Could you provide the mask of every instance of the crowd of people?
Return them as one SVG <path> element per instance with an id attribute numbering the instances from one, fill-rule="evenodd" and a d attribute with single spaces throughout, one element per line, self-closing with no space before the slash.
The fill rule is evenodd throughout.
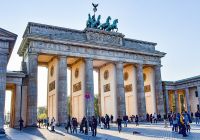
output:
<path id="1" fill-rule="evenodd" d="M 195 114 L 191 113 L 191 114 L 185 111 L 182 113 L 175 113 L 171 112 L 166 115 L 162 117 L 160 116 L 162 115 L 154 113 L 152 114 L 146 114 L 146 118 L 141 119 L 142 117 L 137 115 L 133 115 L 129 117 L 127 115 L 123 116 L 118 116 L 115 121 L 113 115 L 109 115 L 94 117 L 96 116 L 88 117 L 83 117 L 80 123 L 78 122 L 77 118 L 73 117 L 69 117 L 65 127 L 67 133 L 77 134 L 77 128 L 80 127 L 79 132 L 80 133 L 87 135 L 90 130 L 92 132 L 92 136 L 96 136 L 97 134 L 97 129 L 98 125 L 101 129 L 110 129 L 110 123 L 116 123 L 118 128 L 119 134 L 122 130 L 122 126 L 124 123 L 124 127 L 127 127 L 128 123 L 135 123 L 136 126 L 138 126 L 140 121 L 145 121 L 151 124 L 154 123 L 156 124 L 158 121 L 162 121 L 163 119 L 168 120 L 170 125 L 172 128 L 172 132 L 176 132 L 183 135 L 183 137 L 186 137 L 190 132 L 191 127 L 190 125 L 194 119 L 197 125 L 198 124 L 200 123 L 200 111 L 198 110 Z M 45 119 L 38 119 L 38 128 L 45 127 L 48 129 L 50 128 L 51 131 L 55 131 L 54 126 L 55 128 L 56 122 L 56 121 L 54 117 L 52 117 L 50 121 L 48 117 Z"/>

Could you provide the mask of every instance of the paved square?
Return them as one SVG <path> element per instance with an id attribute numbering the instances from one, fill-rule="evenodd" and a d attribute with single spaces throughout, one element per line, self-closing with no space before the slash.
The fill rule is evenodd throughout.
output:
<path id="1" fill-rule="evenodd" d="M 198 126 L 194 124 L 190 125 L 192 126 L 191 132 L 190 132 L 188 137 L 185 138 L 181 135 L 171 131 L 171 127 L 166 128 L 165 129 L 163 124 L 152 124 L 154 125 L 146 124 L 142 124 L 136 127 L 134 124 L 128 124 L 128 127 L 126 128 L 123 127 L 121 133 L 118 132 L 115 124 L 112 124 L 110 129 L 109 130 L 105 129 L 98 129 L 98 132 L 97 137 L 92 137 L 90 131 L 89 135 L 79 134 L 81 133 L 75 134 L 68 134 L 64 128 L 62 127 L 58 127 L 56 128 L 56 132 L 51 132 L 44 128 L 40 129 L 34 128 L 28 128 L 24 129 L 21 133 L 20 131 L 15 129 L 7 128 L 6 129 L 7 136 L 5 137 L 1 137 L 0 140 L 41 140 L 45 139 L 52 140 L 79 140 L 83 139 L 88 140 L 127 140 L 125 139 L 134 140 L 164 140 L 171 140 L 184 139 L 199 140 L 200 138 L 200 126 Z M 131 132 L 136 131 L 140 133 L 141 134 L 134 134 Z"/>

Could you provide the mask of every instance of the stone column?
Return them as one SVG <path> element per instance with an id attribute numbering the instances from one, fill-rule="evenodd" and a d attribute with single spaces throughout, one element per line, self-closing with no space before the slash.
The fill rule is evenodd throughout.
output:
<path id="1" fill-rule="evenodd" d="M 190 115 L 191 113 L 190 114 L 191 111 L 190 107 L 191 107 L 189 95 L 189 89 L 187 87 L 185 90 L 186 101 L 187 107 L 187 111 Z"/>
<path id="2" fill-rule="evenodd" d="M 122 62 L 118 62 L 117 64 L 116 62 L 116 85 L 117 101 L 117 110 L 118 116 L 123 117 L 125 114 L 126 116 L 126 109 L 125 98 L 124 83 L 123 68 L 123 64 Z"/>
<path id="3" fill-rule="evenodd" d="M 176 89 L 174 93 L 175 99 L 176 109 L 176 113 L 180 112 L 179 111 L 179 106 L 178 97 L 178 93 Z"/>
<path id="4" fill-rule="evenodd" d="M 4 127 L 4 116 L 5 102 L 5 98 L 6 82 L 6 77 L 7 61 L 8 57 L 7 54 L 0 54 L 0 134 L 5 134 Z"/>
<path id="5" fill-rule="evenodd" d="M 59 125 L 63 125 L 64 124 L 68 122 L 66 122 L 67 120 L 67 112 L 68 114 L 67 109 L 67 61 L 66 56 L 59 56 L 58 63 L 58 82 L 57 103 L 58 120 L 57 121 Z"/>
<path id="6" fill-rule="evenodd" d="M 155 94 L 156 98 L 157 112 L 158 113 L 162 115 L 164 114 L 164 101 L 163 96 L 162 85 L 161 72 L 160 67 L 162 66 L 158 65 L 154 67 L 155 75 Z"/>
<path id="7" fill-rule="evenodd" d="M 17 84 L 15 90 L 15 95 L 16 93 L 15 98 L 15 127 L 18 127 L 19 126 L 20 114 L 21 100 L 21 85 Z"/>
<path id="8" fill-rule="evenodd" d="M 146 115 L 146 102 L 145 97 L 144 86 L 143 71 L 143 66 L 142 64 L 138 64 L 136 65 L 137 81 L 137 95 L 138 111 L 138 115 L 144 119 L 145 119 Z"/>
<path id="9" fill-rule="evenodd" d="M 94 114 L 94 90 L 93 75 L 93 60 L 89 58 L 86 58 L 85 61 L 85 98 L 84 96 L 85 104 L 85 108 L 86 116 L 89 117 L 93 116 Z"/>
<path id="10" fill-rule="evenodd" d="M 165 89 L 165 93 L 166 107 L 166 114 L 168 114 L 170 110 L 169 102 L 168 91 L 169 90 Z"/>
<path id="11" fill-rule="evenodd" d="M 38 67 L 37 69 L 38 65 L 38 55 L 34 53 L 29 53 L 28 56 L 28 87 L 27 102 L 28 100 L 27 105 L 27 126 L 37 126 L 37 79 Z"/>
<path id="12" fill-rule="evenodd" d="M 200 85 L 198 86 L 197 87 L 198 97 L 199 105 L 200 107 Z"/>

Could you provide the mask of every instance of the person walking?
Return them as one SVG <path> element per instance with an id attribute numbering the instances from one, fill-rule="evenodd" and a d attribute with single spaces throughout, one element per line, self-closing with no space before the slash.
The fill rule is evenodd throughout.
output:
<path id="1" fill-rule="evenodd" d="M 97 120 L 93 115 L 92 120 L 92 136 L 94 136 L 95 137 L 97 133 Z"/>
<path id="2" fill-rule="evenodd" d="M 49 126 L 49 117 L 47 117 L 46 120 L 47 126 L 47 130 Z"/>
<path id="3" fill-rule="evenodd" d="M 199 120 L 200 114 L 198 110 L 197 111 L 196 113 L 195 111 L 195 118 L 196 124 L 199 124 Z"/>
<path id="4" fill-rule="evenodd" d="M 105 117 L 106 124 L 106 128 L 109 129 L 110 129 L 110 124 L 109 126 L 110 118 L 107 113 Z"/>
<path id="5" fill-rule="evenodd" d="M 117 121 L 118 128 L 119 134 L 121 132 L 122 128 L 122 118 L 121 120 L 120 116 L 118 116 Z"/>
<path id="6" fill-rule="evenodd" d="M 157 118 L 158 120 L 157 115 L 155 112 L 153 116 L 154 122 L 155 123 L 157 123 Z"/>
<path id="7" fill-rule="evenodd" d="M 113 115 L 111 115 L 110 119 L 111 117 L 111 123 L 113 123 Z"/>

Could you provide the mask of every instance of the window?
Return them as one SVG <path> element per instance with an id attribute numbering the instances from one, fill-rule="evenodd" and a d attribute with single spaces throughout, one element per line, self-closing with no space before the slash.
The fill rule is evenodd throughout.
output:
<path id="1" fill-rule="evenodd" d="M 198 91 L 195 91 L 195 96 L 198 97 Z"/>

